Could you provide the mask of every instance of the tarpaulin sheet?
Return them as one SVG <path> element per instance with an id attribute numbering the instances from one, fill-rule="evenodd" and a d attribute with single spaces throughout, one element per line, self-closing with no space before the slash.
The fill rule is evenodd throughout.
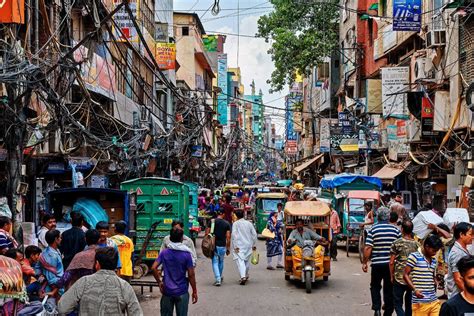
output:
<path id="1" fill-rule="evenodd" d="M 340 175 L 327 176 L 322 179 L 320 183 L 320 187 L 324 189 L 333 189 L 342 185 L 346 184 L 351 183 L 359 179 L 371 184 L 374 184 L 380 188 L 382 187 L 382 183 L 380 179 L 375 177 L 358 175 L 352 174 L 338 174 Z"/>

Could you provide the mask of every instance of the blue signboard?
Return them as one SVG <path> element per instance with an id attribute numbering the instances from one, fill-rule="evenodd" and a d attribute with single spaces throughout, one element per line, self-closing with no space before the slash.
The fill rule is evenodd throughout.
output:
<path id="1" fill-rule="evenodd" d="M 300 95 L 290 97 L 289 95 L 286 99 L 286 111 L 285 115 L 286 131 L 286 140 L 297 140 L 297 134 L 294 129 L 294 120 L 293 109 L 293 105 L 297 103 L 300 103 L 302 98 Z"/>
<path id="2" fill-rule="evenodd" d="M 227 92 L 228 87 L 227 72 L 227 54 L 218 54 L 217 65 L 218 71 L 217 76 L 217 86 L 221 89 L 222 93 L 219 93 L 217 99 L 217 106 L 218 120 L 221 125 L 227 125 L 228 121 L 227 113 L 228 113 L 227 104 L 228 99 Z"/>
<path id="3" fill-rule="evenodd" d="M 422 8 L 422 0 L 393 0 L 393 31 L 414 31 L 418 32 L 421 30 Z"/>

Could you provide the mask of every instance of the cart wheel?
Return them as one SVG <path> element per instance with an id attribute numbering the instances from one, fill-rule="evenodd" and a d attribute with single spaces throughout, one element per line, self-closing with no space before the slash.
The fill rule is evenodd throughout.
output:
<path id="1" fill-rule="evenodd" d="M 359 249 L 359 258 L 361 263 L 363 263 L 364 250 L 365 246 L 365 238 L 364 233 L 362 233 L 359 238 L 358 251 Z"/>
<path id="2" fill-rule="evenodd" d="M 143 276 L 146 276 L 148 274 L 149 270 L 149 268 L 147 264 L 143 263 L 141 263 L 140 266 L 143 272 Z"/>
<path id="3" fill-rule="evenodd" d="M 143 270 L 141 266 L 142 265 L 137 265 L 139 266 L 134 266 L 133 269 L 133 278 L 136 279 L 140 279 L 144 274 L 143 275 Z"/>
<path id="4" fill-rule="evenodd" d="M 349 257 L 349 252 L 350 242 L 350 238 L 348 234 L 346 237 L 346 256 Z"/>
<path id="5" fill-rule="evenodd" d="M 312 271 L 306 271 L 304 272 L 305 276 L 305 281 L 306 293 L 311 293 L 312 289 Z"/>

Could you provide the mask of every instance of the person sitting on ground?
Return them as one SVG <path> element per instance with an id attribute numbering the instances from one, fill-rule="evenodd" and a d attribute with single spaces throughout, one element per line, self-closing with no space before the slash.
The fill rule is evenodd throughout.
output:
<path id="1" fill-rule="evenodd" d="M 55 217 L 51 214 L 45 214 L 42 219 L 42 226 L 38 232 L 37 236 L 39 241 L 38 246 L 43 250 L 47 248 L 48 246 L 47 242 L 45 238 L 45 234 L 49 231 L 56 229 L 56 221 Z"/>
<path id="2" fill-rule="evenodd" d="M 191 238 L 183 234 L 183 241 L 177 244 L 176 243 L 172 243 L 170 239 L 170 235 L 166 235 L 163 239 L 160 250 L 160 252 L 167 248 L 176 250 L 187 251 L 191 254 L 193 262 L 193 266 L 196 266 L 197 260 L 197 256 L 194 244 Z M 171 227 L 173 228 L 175 227 L 179 228 L 184 231 L 184 223 L 180 220 L 173 220 Z"/>
<path id="3" fill-rule="evenodd" d="M 459 272 L 461 280 L 463 284 L 462 286 L 463 290 L 459 293 L 455 295 L 442 305 L 439 316 L 448 316 L 471 315 L 474 313 L 474 256 L 469 255 L 459 260 L 457 264 L 457 269 Z"/>
<path id="4" fill-rule="evenodd" d="M 58 305 L 58 310 L 61 315 L 70 313 L 79 305 L 79 316 L 100 315 L 143 315 L 143 313 L 135 293 L 131 285 L 116 275 L 115 270 L 118 263 L 118 252 L 113 247 L 103 247 L 96 250 L 95 258 L 95 269 L 97 272 L 91 275 L 80 278 L 61 298 Z"/>
<path id="5" fill-rule="evenodd" d="M 10 249 L 19 247 L 18 246 L 18 244 L 14 238 L 10 235 L 10 231 L 12 226 L 12 222 L 10 218 L 5 216 L 0 216 L 0 255 L 5 253 L 6 252 Z"/>
<path id="6" fill-rule="evenodd" d="M 110 238 L 114 241 L 118 248 L 120 258 L 121 258 L 122 265 L 119 271 L 119 276 L 123 279 L 130 283 L 133 275 L 133 270 L 132 257 L 134 250 L 134 246 L 133 242 L 130 238 L 125 235 L 127 225 L 125 221 L 122 220 L 115 223 L 115 235 Z"/>

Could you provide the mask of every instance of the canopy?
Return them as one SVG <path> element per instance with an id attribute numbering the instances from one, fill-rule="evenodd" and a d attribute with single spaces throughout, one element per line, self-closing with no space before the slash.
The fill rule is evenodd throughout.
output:
<path id="1" fill-rule="evenodd" d="M 381 179 L 383 181 L 391 181 L 401 173 L 410 165 L 410 161 L 409 161 L 398 164 L 399 165 L 393 164 L 387 164 L 381 169 L 373 175 L 373 177 L 377 177 Z"/>
<path id="2" fill-rule="evenodd" d="M 306 169 L 319 160 L 324 156 L 324 153 L 323 153 L 312 158 L 297 166 L 293 168 L 293 172 L 297 174 Z"/>
<path id="3" fill-rule="evenodd" d="M 278 186 L 285 187 L 291 186 L 292 182 L 292 180 L 290 179 L 288 180 L 278 180 L 277 183 Z"/>
<path id="4" fill-rule="evenodd" d="M 296 216 L 327 216 L 330 214 L 331 210 L 328 204 L 321 201 L 290 201 L 285 204 L 285 213 L 289 215 Z"/>
<path id="5" fill-rule="evenodd" d="M 288 196 L 284 193 L 279 193 L 275 192 L 273 193 L 260 193 L 257 195 L 257 199 L 286 199 L 287 197 Z"/>
<path id="6" fill-rule="evenodd" d="M 364 190 L 357 190 L 353 191 L 349 191 L 347 197 L 347 198 L 351 199 L 363 199 L 380 200 L 380 192 L 376 191 Z"/>
<path id="7" fill-rule="evenodd" d="M 382 187 L 382 183 L 380 179 L 376 177 L 372 176 L 367 176 L 352 174 L 345 173 L 331 176 L 326 176 L 321 180 L 320 184 L 321 188 L 326 189 L 333 189 L 345 184 L 351 183 L 359 179 L 371 184 L 378 186 L 380 188 Z"/>

